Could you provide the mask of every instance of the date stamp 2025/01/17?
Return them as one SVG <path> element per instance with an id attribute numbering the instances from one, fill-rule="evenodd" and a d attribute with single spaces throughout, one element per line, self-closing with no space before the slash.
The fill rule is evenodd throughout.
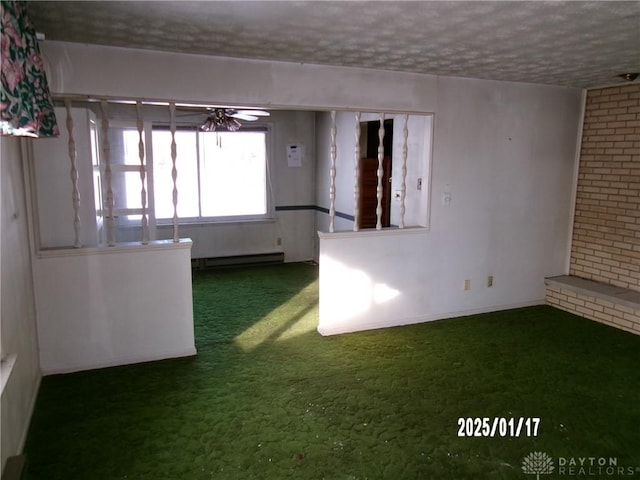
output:
<path id="1" fill-rule="evenodd" d="M 457 423 L 459 437 L 519 437 L 523 436 L 530 437 L 534 437 L 538 436 L 540 421 L 540 417 L 492 417 L 459 417 Z"/>

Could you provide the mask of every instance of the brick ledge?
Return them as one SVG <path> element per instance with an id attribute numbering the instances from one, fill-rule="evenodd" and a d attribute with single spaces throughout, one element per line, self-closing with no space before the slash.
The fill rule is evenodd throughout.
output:
<path id="1" fill-rule="evenodd" d="M 567 275 L 551 277 L 545 279 L 545 285 L 558 287 L 570 290 L 621 305 L 636 309 L 640 309 L 640 292 L 635 291 L 573 276 Z"/>

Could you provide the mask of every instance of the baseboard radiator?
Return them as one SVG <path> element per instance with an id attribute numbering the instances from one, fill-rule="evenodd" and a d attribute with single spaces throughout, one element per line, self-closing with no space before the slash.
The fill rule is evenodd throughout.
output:
<path id="1" fill-rule="evenodd" d="M 216 268 L 240 266 L 279 264 L 284 262 L 284 252 L 274 252 L 272 253 L 267 253 L 244 255 L 219 257 L 201 258 L 196 258 L 191 260 L 192 270 L 200 270 Z"/>

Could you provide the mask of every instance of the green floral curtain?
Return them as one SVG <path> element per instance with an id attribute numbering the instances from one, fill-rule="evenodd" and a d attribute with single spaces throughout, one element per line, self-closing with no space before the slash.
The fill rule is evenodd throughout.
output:
<path id="1" fill-rule="evenodd" d="M 12 135 L 36 137 L 49 136 L 58 136 L 59 132 L 51 100 L 42 60 L 36 38 L 36 33 L 27 16 L 26 2 L 18 1 L 2 0 L 1 35 L 1 101 L 0 134 L 5 135 Z"/>

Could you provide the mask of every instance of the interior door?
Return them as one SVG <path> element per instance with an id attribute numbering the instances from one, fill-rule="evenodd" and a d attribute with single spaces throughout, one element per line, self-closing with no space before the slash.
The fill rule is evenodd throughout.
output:
<path id="1" fill-rule="evenodd" d="M 377 223 L 377 216 L 376 212 L 377 204 L 377 185 L 378 181 L 377 176 L 378 162 L 378 158 L 362 158 L 360 161 L 360 167 L 359 188 L 360 192 L 359 201 L 359 228 L 375 228 Z M 382 182 L 383 189 L 382 204 L 382 226 L 387 228 L 390 224 L 390 204 L 391 192 L 390 173 L 391 157 L 384 157 L 383 162 L 383 168 L 384 172 Z"/>
<path id="2" fill-rule="evenodd" d="M 378 131 L 380 127 L 380 121 L 368 121 L 361 124 L 361 131 L 365 134 L 364 143 L 366 156 L 360 159 L 359 194 L 358 202 L 359 210 L 358 228 L 375 228 L 377 223 L 377 188 L 378 150 L 379 140 Z M 384 152 L 383 163 L 382 194 L 382 227 L 390 227 L 391 188 L 392 149 L 393 141 L 393 119 L 388 119 L 383 122 L 385 131 L 383 141 Z"/>

